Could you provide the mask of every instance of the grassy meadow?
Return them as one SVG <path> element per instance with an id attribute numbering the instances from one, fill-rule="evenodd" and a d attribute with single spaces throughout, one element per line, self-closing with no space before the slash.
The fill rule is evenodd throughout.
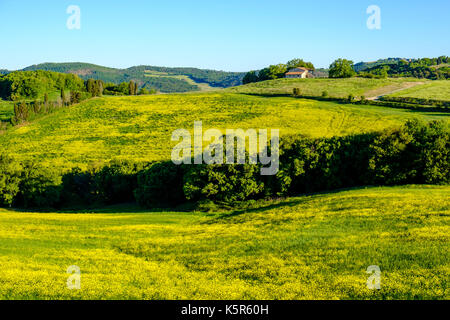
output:
<path id="1" fill-rule="evenodd" d="M 408 97 L 430 99 L 439 100 L 450 101 L 450 80 L 441 80 L 437 81 L 428 82 L 424 84 L 402 90 L 389 95 L 393 97 Z"/>
<path id="2" fill-rule="evenodd" d="M 367 98 L 374 97 L 389 93 L 394 91 L 403 89 L 427 81 L 413 78 L 401 78 L 395 79 L 391 78 L 383 79 L 352 78 L 344 79 L 317 78 L 311 79 L 288 79 L 284 78 L 280 79 L 252 83 L 245 85 L 226 89 L 227 91 L 239 93 L 252 94 L 264 94 L 268 95 L 275 94 L 292 94 L 294 88 L 300 88 L 301 94 L 308 96 L 321 96 L 324 90 L 330 97 L 345 98 L 350 94 L 356 97 L 364 96 Z"/>
<path id="3" fill-rule="evenodd" d="M 107 161 L 113 158 L 141 160 L 169 160 L 172 148 L 178 143 L 169 140 L 174 129 L 185 128 L 192 132 L 194 121 L 199 120 L 203 121 L 203 128 L 217 128 L 223 131 L 227 128 L 279 128 L 281 136 L 297 134 L 313 137 L 330 137 L 375 131 L 400 125 L 408 119 L 417 118 L 428 120 L 435 119 L 447 119 L 446 113 L 430 113 L 371 106 L 350 105 L 285 97 L 264 97 L 222 92 L 207 93 L 158 95 L 129 97 L 106 97 L 92 99 L 81 104 L 62 109 L 20 126 L 15 127 L 0 135 L 0 143 L 4 152 L 21 159 L 38 159 L 43 163 L 66 168 L 74 166 L 87 167 L 90 163 Z"/>
<path id="4" fill-rule="evenodd" d="M 161 211 L 147 212 L 128 207 L 113 207 L 96 211 L 45 213 L 23 212 L 0 208 L 0 299 L 449 299 L 450 186 L 404 186 L 377 188 L 357 189 L 326 194 L 318 194 L 275 201 L 254 203 L 247 208 L 209 213 Z M 81 290 L 67 290 L 66 285 L 66 270 L 72 264 L 81 268 Z M 368 275 L 365 271 L 369 265 L 378 265 L 381 269 L 381 290 L 371 291 L 366 286 Z"/>

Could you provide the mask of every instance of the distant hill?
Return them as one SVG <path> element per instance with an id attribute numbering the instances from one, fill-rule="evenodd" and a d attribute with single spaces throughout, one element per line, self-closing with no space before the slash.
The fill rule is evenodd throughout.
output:
<path id="1" fill-rule="evenodd" d="M 223 88 L 240 85 L 245 73 L 235 72 L 229 72 L 192 68 L 174 68 L 151 66 L 137 66 L 125 69 L 119 69 L 106 67 L 92 64 L 75 62 L 77 63 L 46 63 L 29 66 L 20 71 L 30 71 L 41 70 L 76 74 L 84 79 L 90 78 L 103 80 L 105 82 L 111 82 L 116 84 L 132 80 L 138 83 L 140 87 L 154 88 L 162 92 L 176 92 L 199 91 L 206 87 L 215 88 Z"/>
<path id="2" fill-rule="evenodd" d="M 376 76 L 387 77 L 413 77 L 421 79 L 439 80 L 450 79 L 450 58 L 446 56 L 442 56 L 435 58 L 407 59 L 401 59 L 397 58 L 393 59 L 381 60 L 371 64 L 359 65 L 354 69 L 364 67 L 365 69 L 359 71 L 360 75 L 366 77 L 372 77 Z"/>
<path id="3" fill-rule="evenodd" d="M 380 59 L 376 61 L 368 62 L 361 62 L 354 64 L 354 70 L 357 72 L 363 71 L 367 69 L 375 67 L 381 65 L 391 64 L 395 64 L 402 60 L 404 61 L 408 61 L 407 59 L 401 58 L 388 58 L 386 59 Z"/>

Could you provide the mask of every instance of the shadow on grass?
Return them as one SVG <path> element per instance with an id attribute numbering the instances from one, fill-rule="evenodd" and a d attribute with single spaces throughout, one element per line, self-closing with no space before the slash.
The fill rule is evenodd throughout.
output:
<path id="1" fill-rule="evenodd" d="M 286 198 L 275 199 L 267 200 L 262 200 L 254 207 L 241 208 L 222 213 L 218 215 L 215 215 L 215 219 L 204 223 L 214 223 L 215 220 L 223 220 L 230 219 L 243 214 L 250 213 L 263 213 L 271 210 L 289 207 L 292 207 L 303 204 L 323 198 L 329 195 L 349 191 L 363 190 L 369 188 L 376 188 L 376 186 L 363 186 L 359 187 L 344 188 L 313 193 L 300 194 Z"/>
<path id="2" fill-rule="evenodd" d="M 380 100 L 363 103 L 356 101 L 351 102 L 346 98 L 335 98 L 331 97 L 311 96 L 304 95 L 296 96 L 291 95 L 293 94 L 269 93 L 238 93 L 245 95 L 261 97 L 270 98 L 282 97 L 287 98 L 294 98 L 312 100 L 321 101 L 332 102 L 340 104 L 349 104 L 363 106 L 367 105 L 374 106 L 388 107 L 388 108 L 408 110 L 412 112 L 431 113 L 435 116 L 450 116 L 450 109 L 444 107 L 424 106 L 416 104 L 406 104 L 403 106 L 399 105 L 399 103 L 388 101 L 384 101 Z"/>

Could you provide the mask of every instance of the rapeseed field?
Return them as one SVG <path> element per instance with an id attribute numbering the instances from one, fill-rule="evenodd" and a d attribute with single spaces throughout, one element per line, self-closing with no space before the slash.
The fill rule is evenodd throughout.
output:
<path id="1" fill-rule="evenodd" d="M 142 211 L 132 207 L 113 207 L 91 211 L 40 213 L 0 209 L 0 299 L 449 299 L 450 188 L 446 186 L 404 186 L 359 189 L 254 203 L 241 210 L 209 212 Z M 366 283 L 369 276 L 365 271 L 372 264 L 381 268 L 381 290 L 368 290 Z M 69 276 L 66 271 L 73 264 L 81 269 L 81 290 L 69 290 L 66 283 Z"/>

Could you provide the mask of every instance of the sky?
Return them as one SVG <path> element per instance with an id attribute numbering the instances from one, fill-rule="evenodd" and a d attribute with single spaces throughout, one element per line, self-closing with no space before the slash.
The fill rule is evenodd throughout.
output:
<path id="1" fill-rule="evenodd" d="M 450 0 L 294 0 L 179 0 L 136 0 L 132 1 L 106 0 L 0 0 L 0 69 L 16 70 L 30 65 L 46 62 L 87 62 L 111 67 L 124 68 L 137 65 L 148 65 L 174 67 L 194 67 L 230 71 L 244 71 L 261 69 L 271 64 L 284 63 L 293 58 L 300 58 L 313 62 L 316 67 L 328 67 L 336 58 L 347 58 L 355 62 L 368 61 L 391 57 L 417 58 L 450 55 Z M 377 5 L 380 9 L 381 29 L 369 29 L 366 23 L 370 15 L 366 11 L 370 5 Z M 80 29 L 68 29 L 67 20 L 73 15 L 66 12 L 70 4 L 80 7 Z"/>

